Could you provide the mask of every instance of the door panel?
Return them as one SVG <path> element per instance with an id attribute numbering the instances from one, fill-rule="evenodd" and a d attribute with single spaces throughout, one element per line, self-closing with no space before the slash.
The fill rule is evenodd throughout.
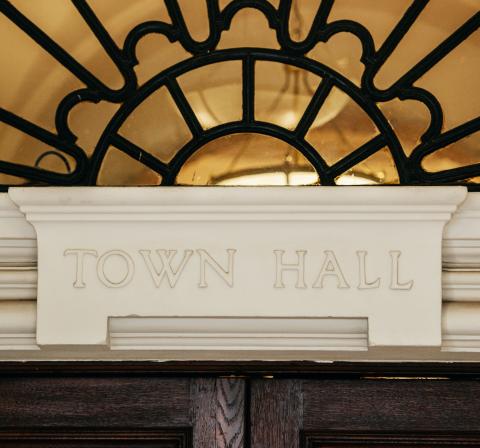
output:
<path id="1" fill-rule="evenodd" d="M 189 428 L 171 430 L 167 429 L 115 431 L 95 430 L 57 430 L 53 431 L 31 430 L 7 431 L 3 430 L 0 434 L 0 446 L 7 448 L 102 448 L 126 448 L 192 448 L 192 435 Z"/>
<path id="2" fill-rule="evenodd" d="M 379 433 L 323 433 L 307 432 L 302 434 L 300 444 L 301 448 L 390 448 L 394 447 L 413 448 L 450 447 L 460 446 L 470 448 L 478 448 L 480 445 L 480 437 L 474 435 L 448 434 L 431 434 L 399 433 L 395 434 Z"/>
<path id="3" fill-rule="evenodd" d="M 251 388 L 251 435 L 252 447 L 299 448 L 299 431 L 302 426 L 303 405 L 302 398 L 302 380 L 253 380 Z"/>
<path id="4" fill-rule="evenodd" d="M 111 377 L 96 376 L 78 377 L 73 376 L 55 377 L 32 376 L 34 377 L 4 377 L 0 379 L 0 394 L 2 401 L 0 408 L 0 419 L 2 426 L 13 427 L 40 427 L 44 428 L 65 427 L 71 428 L 100 427 L 121 429 L 138 427 L 149 428 L 160 425 L 166 427 L 187 427 L 191 426 L 190 407 L 190 380 L 184 379 L 156 378 L 147 376 Z"/>
<path id="5" fill-rule="evenodd" d="M 113 372 L 96 365 L 94 373 L 73 369 L 57 372 L 36 372 L 34 367 L 15 372 L 0 372 L 0 447 L 103 448 L 107 447 L 138 448 L 279 448 L 387 447 L 398 446 L 423 448 L 434 446 L 480 447 L 480 382 L 477 375 L 458 375 L 453 379 L 399 379 L 363 378 L 357 374 L 317 374 L 299 378 L 301 372 L 292 373 L 291 379 L 263 379 L 254 373 L 241 377 L 221 377 L 210 372 L 198 377 L 192 369 L 185 372 L 163 373 L 140 366 L 139 372 L 117 369 Z"/>
<path id="6" fill-rule="evenodd" d="M 324 380 L 255 380 L 252 384 L 252 448 L 273 448 L 368 447 L 410 446 L 421 447 L 440 445 L 447 446 L 471 446 L 480 447 L 480 381 L 459 381 L 435 379 L 418 380 L 370 379 Z"/>
<path id="7" fill-rule="evenodd" d="M 188 448 L 192 447 L 207 448 L 217 447 L 244 448 L 245 381 L 241 379 L 207 378 L 166 378 L 155 375 L 78 375 L 58 376 L 38 375 L 0 376 L 0 447 L 89 447 Z"/>
<path id="8" fill-rule="evenodd" d="M 438 431 L 461 431 L 480 430 L 480 382 L 470 381 L 431 379 L 422 380 L 408 379 L 361 379 L 355 380 L 302 381 L 302 390 L 304 406 L 303 426 L 304 430 L 316 430 L 320 429 L 334 431 L 355 430 L 407 432 Z"/>

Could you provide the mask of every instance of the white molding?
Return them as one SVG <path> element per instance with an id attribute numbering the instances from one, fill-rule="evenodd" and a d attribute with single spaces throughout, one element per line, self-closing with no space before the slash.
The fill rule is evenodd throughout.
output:
<path id="1" fill-rule="evenodd" d="M 443 307 L 443 350 L 451 352 L 480 352 L 480 303 L 445 303 Z"/>
<path id="2" fill-rule="evenodd" d="M 0 267 L 36 267 L 37 263 L 37 254 L 36 239 L 6 238 L 0 238 Z"/>
<path id="3" fill-rule="evenodd" d="M 135 188 L 103 187 L 94 189 L 87 187 L 65 188 L 28 188 L 16 187 L 9 190 L 9 195 L 31 223 L 47 221 L 97 222 L 102 221 L 118 222 L 165 221 L 291 221 L 294 214 L 294 221 L 448 221 L 466 195 L 466 189 L 459 187 L 437 187 L 426 189 L 415 187 L 401 187 L 385 190 L 368 187 L 322 187 L 321 194 L 317 187 L 296 187 L 292 188 L 276 187 L 212 187 L 208 188 L 188 187 L 170 187 L 162 192 L 157 189 L 139 187 Z"/>
<path id="4" fill-rule="evenodd" d="M 447 225 L 444 236 L 444 240 L 480 240 L 480 229 L 478 225 L 480 221 L 480 192 L 470 192 L 464 202 L 460 206 L 451 222 Z"/>
<path id="5" fill-rule="evenodd" d="M 36 299 L 37 291 L 37 259 L 36 234 L 32 225 L 26 220 L 24 215 L 6 194 L 0 194 L 0 300 L 15 300 Z"/>
<path id="6" fill-rule="evenodd" d="M 214 187 L 206 189 L 191 187 L 159 188 L 20 188 L 10 188 L 9 195 L 37 231 L 39 269 L 37 342 L 43 346 L 106 345 L 108 318 L 134 315 L 171 317 L 260 318 L 296 317 L 300 318 L 347 317 L 368 318 L 368 346 L 441 346 L 441 249 L 444 226 L 468 193 L 464 187 L 401 187 L 390 189 L 359 187 L 290 188 Z M 157 268 L 142 257 L 153 251 L 196 254 L 179 283 L 155 283 Z M 215 258 L 227 253 L 229 282 L 210 277 L 210 287 L 205 279 L 205 255 L 222 270 Z M 302 281 L 283 283 L 283 272 L 291 272 L 291 255 L 309 253 L 309 261 L 302 261 Z M 322 257 L 332 257 L 341 273 L 336 256 L 343 260 L 346 278 L 339 283 L 329 282 L 324 289 L 323 277 L 333 275 L 326 258 L 322 268 Z M 113 259 L 108 275 L 124 280 L 108 281 L 104 261 Z M 84 253 L 90 258 L 89 267 L 84 267 Z M 369 285 L 367 270 L 375 276 Z"/>
<path id="7" fill-rule="evenodd" d="M 161 187 L 157 188 L 145 187 L 70 187 L 66 188 L 56 187 L 11 187 L 8 194 L 15 203 L 21 202 L 23 207 L 40 212 L 44 210 L 65 210 L 67 214 L 71 207 L 84 211 L 92 209 L 99 213 L 105 210 L 108 214 L 112 210 L 120 211 L 137 209 L 147 211 L 153 206 L 162 208 L 182 210 L 189 207 L 198 212 L 213 207 L 235 206 L 290 207 L 304 207 L 307 212 L 315 205 L 329 207 L 333 210 L 349 210 L 352 206 L 358 210 L 365 206 L 395 210 L 403 204 L 406 209 L 420 207 L 424 209 L 455 211 L 458 203 L 464 201 L 467 196 L 467 190 L 463 187 L 410 187 L 406 186 L 389 188 L 361 187 L 306 187 Z M 472 204 L 479 205 L 475 200 Z"/>
<path id="8" fill-rule="evenodd" d="M 23 267 L 32 267 L 36 266 L 37 259 L 36 240 L 36 234 L 32 225 L 26 220 L 24 215 L 11 200 L 6 193 L 0 193 L 0 269 L 4 268 Z M 0 299 L 4 297 L 0 291 Z M 4 282 L 0 277 L 0 284 Z"/>
<path id="9" fill-rule="evenodd" d="M 367 323 L 366 319 L 300 318 L 250 318 L 246 319 L 230 318 L 114 318 L 110 320 L 110 348 L 116 350 L 228 350 L 234 351 L 267 349 L 276 351 L 287 350 L 313 350 L 320 351 L 327 350 L 360 351 L 368 349 Z"/>
<path id="10" fill-rule="evenodd" d="M 480 271 L 480 236 L 475 239 L 460 238 L 444 239 L 443 242 L 443 268 L 446 270 L 457 270 Z M 467 221 L 471 227 L 474 227 L 480 225 L 480 218 L 477 220 L 471 220 Z M 448 226 L 445 233 L 448 235 Z"/>
<path id="11" fill-rule="evenodd" d="M 15 240 L 15 239 L 26 240 L 36 240 L 36 234 L 32 225 L 26 220 L 24 215 L 10 198 L 8 193 L 0 193 L 0 241 L 4 239 Z"/>
<path id="12" fill-rule="evenodd" d="M 280 352 L 285 351 L 291 359 L 300 359 L 294 353 L 314 352 L 318 359 L 327 359 L 333 352 L 344 353 L 335 359 L 376 359 L 377 354 L 367 352 L 367 334 L 366 321 L 361 319 L 262 319 L 246 322 L 233 319 L 214 321 L 210 319 L 140 318 L 115 318 L 110 321 L 110 349 L 82 352 L 81 348 L 67 353 L 48 349 L 46 356 L 61 359 L 75 359 L 80 356 L 92 359 L 109 359 L 114 351 L 125 359 L 147 358 L 168 359 L 182 359 L 185 353 L 192 354 L 201 352 L 218 353 L 218 357 L 224 359 L 234 359 L 242 352 L 261 353 L 262 349 L 269 351 L 269 359 L 285 358 Z M 442 316 L 442 352 L 432 350 L 421 355 L 418 359 L 444 360 L 467 359 L 458 357 L 461 352 L 472 354 L 471 360 L 480 360 L 480 303 L 449 303 L 444 305 Z M 0 359 L 11 359 L 17 352 L 25 359 L 37 359 L 44 352 L 35 344 L 36 320 L 36 303 L 32 301 L 2 301 L 0 305 Z M 389 354 L 398 359 L 411 359 L 409 352 L 398 349 Z"/>
<path id="13" fill-rule="evenodd" d="M 442 275 L 443 291 L 443 301 L 461 301 L 459 302 L 467 301 L 480 302 L 480 270 L 467 271 L 464 267 L 463 270 L 448 271 L 444 271 Z"/>
<path id="14" fill-rule="evenodd" d="M 256 320 L 256 328 L 244 328 L 243 321 L 227 319 L 216 320 L 216 334 L 207 328 L 212 322 L 196 318 L 114 318 L 110 320 L 109 349 L 96 351 L 61 352 L 55 349 L 40 350 L 36 343 L 36 231 L 6 194 L 0 194 L 0 359 L 90 359 L 144 359 L 212 358 L 217 350 L 221 359 L 235 359 L 241 350 L 250 350 L 252 359 L 266 358 L 258 348 L 263 346 L 271 359 L 310 359 L 314 352 L 321 359 L 380 359 L 479 360 L 480 346 L 480 193 L 470 193 L 456 213 L 454 205 L 442 206 L 442 199 L 415 195 L 401 189 L 365 189 L 367 199 L 359 205 L 353 198 L 347 210 L 338 204 L 340 189 L 332 189 L 332 194 L 326 203 L 310 205 L 313 199 L 313 189 L 304 188 L 300 200 L 287 189 L 275 189 L 282 194 L 273 199 L 263 187 L 254 192 L 256 204 L 252 210 L 249 197 L 226 198 L 220 188 L 217 193 L 207 188 L 195 189 L 194 197 L 185 188 L 173 188 L 167 200 L 157 203 L 147 188 L 140 202 L 125 207 L 135 196 L 131 189 L 110 189 L 122 191 L 122 197 L 113 201 L 101 198 L 95 189 L 76 189 L 77 207 L 69 208 L 66 196 L 60 193 L 53 202 L 47 198 L 49 188 L 45 188 L 45 195 L 27 200 L 24 210 L 40 219 L 75 220 L 86 218 L 107 221 L 114 219 L 137 220 L 140 213 L 146 220 L 187 220 L 194 216 L 199 220 L 217 220 L 221 212 L 224 220 L 241 219 L 253 211 L 258 219 L 290 221 L 293 208 L 300 219 L 316 221 L 333 218 L 337 220 L 399 220 L 398 212 L 410 219 L 417 213 L 427 214 L 430 219 L 445 219 L 446 215 L 455 214 L 444 231 L 443 260 L 442 354 L 432 351 L 418 356 L 402 349 L 384 353 L 371 348 L 367 352 L 367 335 L 364 319 L 317 319 L 318 330 L 308 326 L 316 320 L 292 319 L 289 335 L 283 332 L 285 321 Z M 392 207 L 390 193 L 404 204 L 401 209 Z M 190 198 L 188 210 L 180 210 L 175 204 Z M 39 198 L 42 205 L 36 209 L 34 204 Z M 448 186 L 444 194 L 452 195 Z M 202 330 L 193 325 L 206 325 Z M 90 203 L 95 197 L 95 207 Z"/>
<path id="15" fill-rule="evenodd" d="M 0 266 L 0 300 L 35 300 L 37 296 L 37 270 L 35 266 L 28 266 L 24 267 L 20 266 L 10 267 Z"/>
<path id="16" fill-rule="evenodd" d="M 443 245 L 444 249 L 443 254 L 443 266 L 447 269 L 451 269 L 480 270 L 480 193 L 469 193 L 467 197 L 445 229 Z"/>
<path id="17" fill-rule="evenodd" d="M 36 343 L 36 301 L 0 301 L 0 353 L 4 351 L 23 351 L 40 350 Z"/>

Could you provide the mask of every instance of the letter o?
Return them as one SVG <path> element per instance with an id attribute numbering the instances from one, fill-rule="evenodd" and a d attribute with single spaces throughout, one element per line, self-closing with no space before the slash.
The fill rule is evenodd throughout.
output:
<path id="1" fill-rule="evenodd" d="M 110 288 L 120 288 L 125 286 L 130 283 L 132 279 L 134 274 L 135 266 L 133 261 L 129 254 L 121 250 L 112 250 L 105 253 L 98 259 L 97 266 L 97 274 L 100 281 L 106 286 Z M 105 269 L 105 264 L 108 259 L 113 256 L 117 256 L 121 257 L 124 261 L 126 266 L 126 272 L 123 278 L 119 281 L 113 281 L 106 276 Z"/>

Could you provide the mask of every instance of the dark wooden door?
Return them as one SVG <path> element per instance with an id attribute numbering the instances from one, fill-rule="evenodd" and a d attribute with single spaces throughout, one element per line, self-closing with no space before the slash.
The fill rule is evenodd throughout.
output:
<path id="1" fill-rule="evenodd" d="M 480 382 L 476 380 L 453 380 L 445 378 L 389 378 L 370 377 L 353 379 L 297 380 L 254 380 L 251 387 L 251 432 L 252 446 L 256 448 L 312 448 L 411 447 L 421 448 L 437 446 L 450 447 L 480 447 Z"/>
<path id="2" fill-rule="evenodd" d="M 171 368 L 166 365 L 96 365 L 91 368 L 74 364 L 66 366 L 25 364 L 14 368 L 0 364 L 0 447 L 77 448 L 251 448 L 410 447 L 480 447 L 480 375 L 431 375 L 428 371 L 420 370 L 403 378 L 382 377 L 382 372 L 374 369 L 368 373 L 308 371 L 299 366 L 292 370 L 284 366 L 275 372 L 276 366 L 253 368 L 240 364 L 230 367 L 184 365 Z M 424 379 L 419 378 L 421 372 L 425 373 Z"/>
<path id="3" fill-rule="evenodd" d="M 172 378 L 149 374 L 113 375 L 79 375 L 4 375 L 0 377 L 0 447 L 103 448 L 107 447 L 142 448 L 242 447 L 244 436 L 244 415 L 245 381 L 223 378 Z"/>

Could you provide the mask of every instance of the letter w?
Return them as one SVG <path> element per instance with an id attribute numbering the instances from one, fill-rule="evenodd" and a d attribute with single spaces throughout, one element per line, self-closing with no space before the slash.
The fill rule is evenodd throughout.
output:
<path id="1" fill-rule="evenodd" d="M 185 250 L 184 253 L 183 258 L 176 269 L 171 264 L 177 252 L 176 250 L 166 250 L 160 249 L 155 251 L 163 264 L 160 270 L 152 259 L 151 254 L 151 250 L 139 250 L 139 252 L 142 256 L 155 284 L 157 288 L 159 288 L 164 278 L 166 277 L 171 288 L 175 287 L 178 280 L 187 263 L 193 254 L 193 250 Z"/>

